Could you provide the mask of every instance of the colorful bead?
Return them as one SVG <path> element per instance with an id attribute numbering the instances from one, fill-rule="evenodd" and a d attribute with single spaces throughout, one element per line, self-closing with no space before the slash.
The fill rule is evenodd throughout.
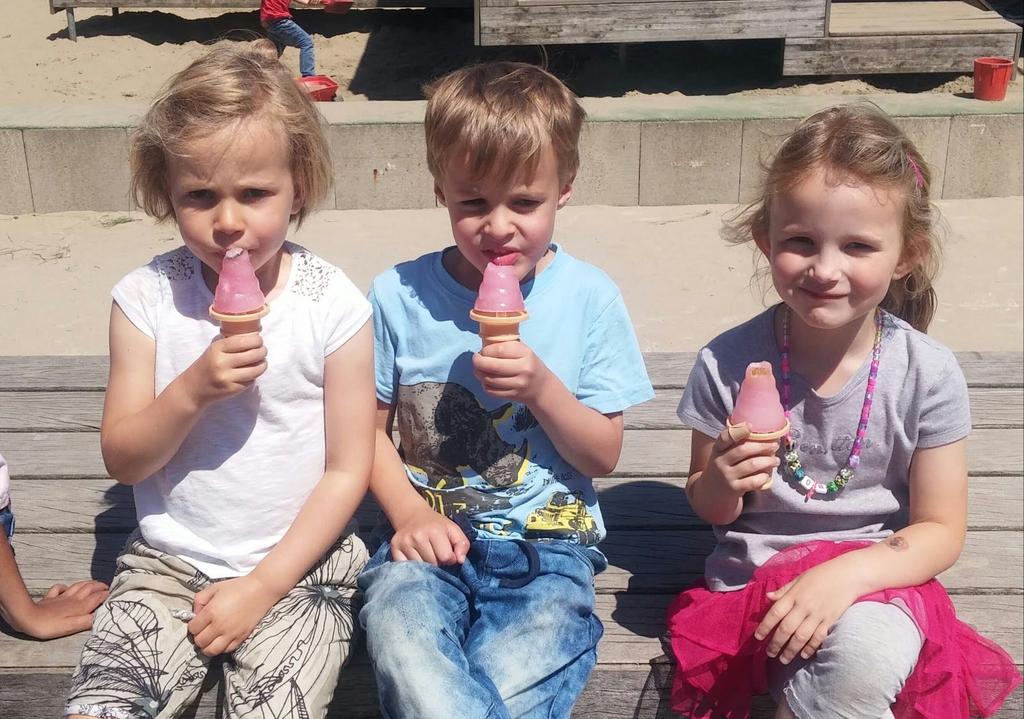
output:
<path id="1" fill-rule="evenodd" d="M 854 471 L 860 464 L 860 454 L 871 412 L 876 387 L 882 340 L 883 318 L 880 310 L 875 311 L 875 331 L 872 357 L 864 400 L 856 434 L 847 463 L 837 473 L 833 481 L 827 484 L 817 483 L 807 475 L 800 462 L 796 446 L 791 437 L 787 434 L 785 440 L 786 451 L 784 458 L 791 473 L 808 495 L 834 493 L 843 489 L 855 476 Z M 783 319 L 783 344 L 781 354 L 782 380 L 783 384 L 781 395 L 786 416 L 790 416 L 789 398 L 791 389 L 789 352 L 790 348 L 790 311 L 787 306 Z"/>

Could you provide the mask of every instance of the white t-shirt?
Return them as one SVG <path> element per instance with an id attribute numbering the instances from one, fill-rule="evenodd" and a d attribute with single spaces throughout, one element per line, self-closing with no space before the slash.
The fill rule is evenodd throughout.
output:
<path id="1" fill-rule="evenodd" d="M 284 290 L 271 302 L 269 314 L 262 319 L 262 335 L 267 351 L 267 369 L 251 389 L 209 406 L 166 466 L 133 488 L 141 535 L 154 548 L 183 559 L 214 579 L 248 574 L 281 539 L 325 470 L 325 438 L 323 396 L 325 358 L 351 338 L 369 319 L 372 311 L 366 299 L 341 270 L 293 243 L 286 243 L 284 250 L 292 255 L 291 271 Z M 201 263 L 185 246 L 159 256 L 119 280 L 111 295 L 130 321 L 155 342 L 155 393 L 159 393 L 201 355 L 220 330 L 207 313 L 213 298 L 201 275 Z"/>
<path id="2" fill-rule="evenodd" d="M 2 455 L 0 455 L 0 509 L 6 508 L 10 501 L 9 488 L 10 480 L 8 467 L 6 462 Z"/>

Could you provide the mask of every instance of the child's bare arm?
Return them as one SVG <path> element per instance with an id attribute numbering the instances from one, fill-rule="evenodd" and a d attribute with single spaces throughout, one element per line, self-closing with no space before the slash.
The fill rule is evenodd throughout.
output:
<path id="1" fill-rule="evenodd" d="M 305 502 L 286 534 L 249 575 L 218 583 L 196 595 L 195 617 L 188 625 L 198 647 L 209 657 L 232 651 L 245 639 L 270 608 L 296 585 L 314 564 L 328 551 L 344 530 L 366 492 L 373 456 L 374 410 L 374 390 L 371 327 L 368 323 L 326 359 L 324 386 L 326 449 L 325 473 Z"/>
<path id="2" fill-rule="evenodd" d="M 398 561 L 420 560 L 437 566 L 463 562 L 469 549 L 469 542 L 462 530 L 452 521 L 431 508 L 409 482 L 403 464 L 391 439 L 395 406 L 378 401 L 375 455 L 370 484 L 371 490 L 395 531 L 391 541 L 392 558 Z"/>
<path id="3" fill-rule="evenodd" d="M 81 581 L 70 586 L 54 585 L 41 600 L 33 601 L 28 592 L 16 563 L 13 551 L 5 536 L 0 535 L 0 615 L 15 630 L 39 639 L 49 639 L 64 636 L 88 629 L 92 623 L 92 613 L 107 597 L 107 587 L 103 583 L 94 581 Z"/>
<path id="4" fill-rule="evenodd" d="M 154 398 L 155 343 L 132 324 L 118 305 L 113 303 L 110 321 L 110 372 L 101 427 L 101 448 L 107 471 L 119 482 L 132 485 L 144 480 L 165 465 L 173 456 L 209 404 L 242 391 L 265 370 L 266 352 L 258 333 L 216 339 L 198 360 Z"/>
<path id="5" fill-rule="evenodd" d="M 944 446 L 914 451 L 910 474 L 910 524 L 887 539 L 866 548 L 839 556 L 806 572 L 767 597 L 776 601 L 757 630 L 757 637 L 772 636 L 767 647 L 769 654 L 788 661 L 799 653 L 807 658 L 817 650 L 831 626 L 858 597 L 884 589 L 914 586 L 928 581 L 955 563 L 962 549 L 966 532 L 967 504 L 966 439 Z"/>
<path id="6" fill-rule="evenodd" d="M 716 525 L 726 525 L 735 520 L 742 510 L 742 498 L 747 492 L 760 489 L 771 480 L 773 470 L 779 463 L 776 456 L 778 442 L 746 442 L 749 431 L 744 424 L 731 430 L 727 428 L 715 439 L 694 429 L 691 435 L 691 458 L 686 493 L 692 508 L 706 522 Z"/>
<path id="7" fill-rule="evenodd" d="M 526 404 L 554 444 L 560 455 L 582 473 L 592 477 L 602 476 L 614 470 L 621 451 L 624 425 L 621 413 L 605 415 L 582 404 L 528 346 L 518 341 L 487 345 L 473 359 L 475 373 L 486 391 L 493 396 Z"/>

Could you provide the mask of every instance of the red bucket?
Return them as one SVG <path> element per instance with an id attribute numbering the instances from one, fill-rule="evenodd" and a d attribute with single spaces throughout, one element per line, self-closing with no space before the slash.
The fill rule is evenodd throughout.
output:
<path id="1" fill-rule="evenodd" d="M 342 14 L 348 12 L 353 5 L 353 0 L 324 0 L 324 10 L 329 13 Z"/>
<path id="2" fill-rule="evenodd" d="M 983 57 L 974 59 L 974 97 L 981 100 L 994 101 L 1000 101 L 1005 98 L 1008 86 L 1014 70 L 1014 64 L 1011 59 L 1000 57 Z"/>
<path id="3" fill-rule="evenodd" d="M 315 101 L 326 102 L 330 102 L 334 100 L 339 86 L 333 79 L 325 75 L 314 75 L 316 76 L 300 77 L 295 79 L 296 83 Z"/>

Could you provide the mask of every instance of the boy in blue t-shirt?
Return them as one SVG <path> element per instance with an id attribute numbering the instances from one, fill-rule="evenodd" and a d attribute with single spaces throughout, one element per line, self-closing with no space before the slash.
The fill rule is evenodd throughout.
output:
<path id="1" fill-rule="evenodd" d="M 654 396 L 619 289 L 604 273 L 552 244 L 555 214 L 569 199 L 578 164 L 578 141 L 584 113 L 573 94 L 552 75 L 534 66 L 501 62 L 459 69 L 429 86 L 426 119 L 427 157 L 438 199 L 448 210 L 456 246 L 398 265 L 375 279 L 369 297 L 374 307 L 378 432 L 371 487 L 394 530 L 359 578 L 365 599 L 361 615 L 386 717 L 568 717 L 594 665 L 603 626 L 594 615 L 594 576 L 608 564 L 596 546 L 606 533 L 591 478 L 614 470 L 623 439 L 623 410 Z M 468 317 L 488 262 L 511 266 L 520 280 L 529 318 L 520 326 L 521 339 L 481 347 L 477 323 Z M 397 419 L 401 450 L 397 452 L 389 437 Z"/>

